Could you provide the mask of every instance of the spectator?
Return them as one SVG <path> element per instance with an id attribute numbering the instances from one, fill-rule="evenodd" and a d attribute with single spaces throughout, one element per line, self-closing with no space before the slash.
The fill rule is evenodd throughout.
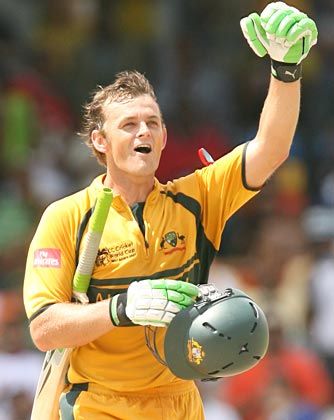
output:
<path id="1" fill-rule="evenodd" d="M 310 328 L 310 341 L 314 348 L 322 358 L 325 363 L 333 381 L 334 381 L 334 331 L 333 327 L 334 323 L 334 259 L 334 208 L 316 207 L 308 209 L 304 214 L 303 223 L 309 238 L 313 257 L 313 264 L 309 274 L 310 279 L 309 296 Z"/>

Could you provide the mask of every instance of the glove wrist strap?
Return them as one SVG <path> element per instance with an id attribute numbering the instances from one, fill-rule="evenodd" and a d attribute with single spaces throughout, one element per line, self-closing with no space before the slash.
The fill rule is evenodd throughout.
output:
<path id="1" fill-rule="evenodd" d="M 288 83 L 294 82 L 298 80 L 302 77 L 302 65 L 300 64 L 290 64 L 273 60 L 271 60 L 271 72 L 274 77 L 279 80 L 283 82 Z"/>
<path id="2" fill-rule="evenodd" d="M 109 313 L 111 321 L 114 326 L 132 326 L 134 325 L 131 320 L 127 317 L 126 313 L 127 295 L 126 293 L 122 293 L 115 296 L 110 300 L 109 307 Z"/>

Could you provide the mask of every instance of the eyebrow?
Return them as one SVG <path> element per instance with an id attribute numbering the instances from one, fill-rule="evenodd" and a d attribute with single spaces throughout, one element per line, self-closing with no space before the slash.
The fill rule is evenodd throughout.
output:
<path id="1" fill-rule="evenodd" d="M 120 121 L 120 124 L 122 124 L 128 121 L 135 120 L 137 119 L 137 116 L 133 115 L 133 116 L 130 115 L 125 117 Z M 145 119 L 150 120 L 161 120 L 161 116 L 160 115 L 152 114 Z"/>

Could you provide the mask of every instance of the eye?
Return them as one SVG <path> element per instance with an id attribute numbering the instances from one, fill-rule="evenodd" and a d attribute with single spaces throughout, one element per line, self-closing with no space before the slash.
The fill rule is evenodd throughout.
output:
<path id="1" fill-rule="evenodd" d="M 123 127 L 124 128 L 131 128 L 135 126 L 135 123 L 133 122 L 128 122 L 124 124 Z"/>
<path id="2" fill-rule="evenodd" d="M 155 128 L 159 126 L 159 125 L 158 121 L 154 120 L 152 120 L 147 123 L 149 127 Z"/>

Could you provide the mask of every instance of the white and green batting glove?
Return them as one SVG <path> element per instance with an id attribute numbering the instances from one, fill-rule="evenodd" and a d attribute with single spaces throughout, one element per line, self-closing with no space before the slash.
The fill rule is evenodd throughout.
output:
<path id="1" fill-rule="evenodd" d="M 282 2 L 274 2 L 267 5 L 260 17 L 256 12 L 240 20 L 241 29 L 250 46 L 258 56 L 263 57 L 268 54 L 272 61 L 272 73 L 274 77 L 285 82 L 292 82 L 301 78 L 301 62 L 308 54 L 312 46 L 316 44 L 318 32 L 315 22 L 304 13 L 293 7 L 289 6 Z"/>
<path id="2" fill-rule="evenodd" d="M 115 326 L 144 325 L 150 325 L 160 327 L 166 327 L 178 312 L 194 303 L 199 293 L 199 288 L 192 284 L 181 281 L 166 279 L 160 279 L 156 280 L 145 280 L 132 282 L 129 287 L 126 293 L 122 293 L 112 298 L 110 305 L 110 315 L 112 322 Z"/>

